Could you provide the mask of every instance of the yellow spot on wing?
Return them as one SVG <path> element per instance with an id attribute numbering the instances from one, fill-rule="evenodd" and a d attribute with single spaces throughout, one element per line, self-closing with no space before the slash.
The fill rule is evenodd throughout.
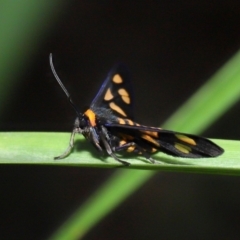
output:
<path id="1" fill-rule="evenodd" d="M 173 146 L 175 146 L 175 148 L 184 153 L 188 154 L 191 150 L 191 148 L 182 144 L 178 143 L 177 143 Z"/>
<path id="2" fill-rule="evenodd" d="M 115 83 L 119 84 L 123 82 L 123 81 L 120 75 L 119 74 L 115 74 L 117 75 L 114 75 L 112 81 Z"/>
<path id="3" fill-rule="evenodd" d="M 130 104 L 130 98 L 126 96 L 121 96 L 123 101 L 128 104 Z"/>
<path id="4" fill-rule="evenodd" d="M 118 92 L 121 96 L 123 101 L 128 104 L 130 104 L 130 98 L 128 92 L 124 89 L 122 88 L 118 90 Z"/>
<path id="5" fill-rule="evenodd" d="M 160 137 L 158 136 L 158 132 L 152 131 L 140 131 L 155 138 L 156 138 Z"/>
<path id="6" fill-rule="evenodd" d="M 117 105 L 113 102 L 112 101 L 109 105 L 111 109 L 126 117 L 127 116 L 123 110 Z"/>
<path id="7" fill-rule="evenodd" d="M 125 120 L 121 118 L 118 118 L 118 123 L 121 124 L 125 124 Z"/>
<path id="8" fill-rule="evenodd" d="M 142 135 L 141 137 L 146 140 L 150 142 L 159 147 L 160 145 L 157 141 L 150 136 L 148 135 Z"/>
<path id="9" fill-rule="evenodd" d="M 132 125 L 134 125 L 134 122 L 132 120 L 128 119 L 127 120 L 127 124 Z"/>
<path id="10" fill-rule="evenodd" d="M 119 146 L 122 146 L 126 144 L 126 141 L 124 140 L 122 140 L 119 142 Z"/>
<path id="11" fill-rule="evenodd" d="M 104 100 L 108 101 L 112 99 L 114 96 L 113 96 L 111 91 L 109 87 L 106 93 L 105 92 Z"/>
<path id="12" fill-rule="evenodd" d="M 121 133 L 119 134 L 123 140 L 130 141 L 134 139 L 134 137 L 133 136 Z"/>
<path id="13" fill-rule="evenodd" d="M 134 125 L 138 125 L 136 123 L 129 119 L 126 119 L 118 118 L 118 123 L 121 124 Z"/>
<path id="14" fill-rule="evenodd" d="M 152 148 L 151 151 L 153 153 L 157 151 L 157 149 L 156 148 Z"/>
<path id="15" fill-rule="evenodd" d="M 127 148 L 127 152 L 131 152 L 134 151 L 135 147 L 136 146 L 131 146 Z"/>
<path id="16" fill-rule="evenodd" d="M 95 122 L 96 117 L 95 113 L 90 109 L 88 109 L 84 114 L 87 116 L 90 122 L 91 126 L 96 126 L 96 120 Z"/>
<path id="17" fill-rule="evenodd" d="M 175 136 L 182 141 L 187 143 L 191 145 L 196 145 L 196 142 L 192 139 L 184 135 L 180 134 L 176 134 Z"/>

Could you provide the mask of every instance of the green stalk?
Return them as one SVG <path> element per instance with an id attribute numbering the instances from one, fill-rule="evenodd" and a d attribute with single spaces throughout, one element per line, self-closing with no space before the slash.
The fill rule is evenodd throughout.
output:
<path id="1" fill-rule="evenodd" d="M 225 149 L 225 153 L 217 158 L 204 158 L 196 159 L 176 158 L 160 152 L 154 155 L 154 159 L 160 163 L 166 163 L 164 164 L 151 164 L 141 156 L 137 157 L 133 155 L 126 156 L 126 160 L 132 164 L 128 167 L 124 166 L 110 157 L 99 159 L 99 155 L 93 156 L 92 154 L 93 150 L 91 145 L 81 136 L 78 136 L 77 143 L 81 145 L 82 151 L 74 152 L 64 159 L 60 160 L 53 160 L 53 156 L 58 156 L 66 148 L 69 138 L 69 133 L 45 133 L 7 132 L 2 132 L 0 135 L 0 164 L 22 164 L 57 165 L 87 167 L 112 168 L 133 169 L 140 169 L 144 170 L 186 172 L 201 173 L 224 174 L 228 174 L 235 175 L 240 173 L 240 163 L 239 159 L 240 153 L 240 141 L 226 140 L 212 140 Z M 128 176 L 128 181 L 132 178 Z"/>

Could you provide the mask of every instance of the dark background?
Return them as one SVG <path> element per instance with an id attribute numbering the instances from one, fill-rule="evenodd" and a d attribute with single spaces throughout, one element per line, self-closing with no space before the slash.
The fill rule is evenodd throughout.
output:
<path id="1" fill-rule="evenodd" d="M 240 14 L 239 1 L 188 1 L 100 1 L 70 1 L 46 36 L 40 36 L 44 41 L 31 57 L 31 62 L 24 73 L 18 76 L 21 84 L 9 102 L 1 119 L 0 131 L 71 131 L 75 114 L 53 76 L 50 69 L 48 60 L 49 52 L 53 53 L 55 68 L 75 101 L 82 109 L 91 102 L 107 73 L 114 63 L 121 61 L 127 64 L 132 72 L 136 103 L 135 112 L 137 121 L 148 125 L 159 126 L 240 48 Z M 86 235 L 85 239 L 226 239 L 239 239 L 240 230 L 239 225 L 240 215 L 240 181 L 239 177 L 165 173 L 159 173 Z M 68 167 L 33 166 L 1 166 L 0 171 L 1 206 L 0 231 L 1 239 L 45 239 L 115 171 L 108 169 L 92 169 Z M 237 103 L 209 129 L 202 135 L 213 138 L 239 139 L 240 132 L 239 121 L 240 104 Z"/>

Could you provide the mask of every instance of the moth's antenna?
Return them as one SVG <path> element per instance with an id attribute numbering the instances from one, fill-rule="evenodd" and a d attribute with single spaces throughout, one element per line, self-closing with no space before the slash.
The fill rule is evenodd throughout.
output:
<path id="1" fill-rule="evenodd" d="M 73 102 L 69 93 L 58 76 L 55 70 L 52 59 L 52 53 L 50 53 L 49 57 L 50 65 L 52 72 L 55 78 L 61 87 L 62 89 L 65 93 L 70 103 L 76 112 L 79 117 L 80 117 L 80 113 L 77 107 Z"/>

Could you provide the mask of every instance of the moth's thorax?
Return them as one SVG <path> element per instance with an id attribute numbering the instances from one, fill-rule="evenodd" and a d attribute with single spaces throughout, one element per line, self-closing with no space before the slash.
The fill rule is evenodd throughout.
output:
<path id="1" fill-rule="evenodd" d="M 96 114 L 90 109 L 88 109 L 84 114 L 88 119 L 91 126 L 94 127 L 96 126 Z"/>

